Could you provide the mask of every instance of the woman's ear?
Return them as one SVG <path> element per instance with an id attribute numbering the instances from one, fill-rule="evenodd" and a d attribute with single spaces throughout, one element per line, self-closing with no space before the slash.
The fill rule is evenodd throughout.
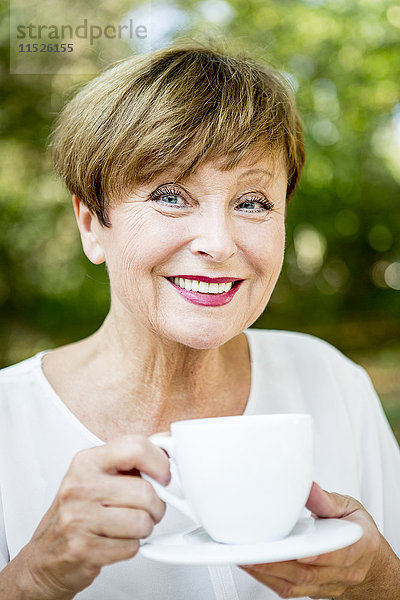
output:
<path id="1" fill-rule="evenodd" d="M 76 219 L 80 233 L 83 249 L 85 254 L 90 261 L 95 264 L 101 264 L 105 262 L 105 254 L 100 241 L 101 226 L 98 221 L 96 216 L 90 212 L 87 206 L 83 204 L 77 196 L 73 194 L 72 200 Z"/>

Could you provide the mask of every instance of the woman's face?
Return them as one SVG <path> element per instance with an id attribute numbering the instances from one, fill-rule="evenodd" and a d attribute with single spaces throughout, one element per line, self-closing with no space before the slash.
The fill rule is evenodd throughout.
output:
<path id="1" fill-rule="evenodd" d="M 283 163 L 264 158 L 258 162 L 243 162 L 230 171 L 220 171 L 215 161 L 200 166 L 194 175 L 182 182 L 176 180 L 172 169 L 145 186 L 136 189 L 134 194 L 109 210 L 111 228 L 96 227 L 96 234 L 105 256 L 110 279 L 112 301 L 111 310 L 118 311 L 118 318 L 129 327 L 139 324 L 159 336 L 198 349 L 204 349 L 219 346 L 240 333 L 254 322 L 265 308 L 277 281 L 283 261 L 285 238 L 285 211 L 287 176 Z"/>

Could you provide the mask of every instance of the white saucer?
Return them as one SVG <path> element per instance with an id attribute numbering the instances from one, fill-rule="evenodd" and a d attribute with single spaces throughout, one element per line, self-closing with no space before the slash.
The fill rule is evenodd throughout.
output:
<path id="1" fill-rule="evenodd" d="M 162 562 L 180 564 L 233 564 L 240 565 L 292 560 L 325 553 L 343 548 L 357 541 L 362 537 L 363 531 L 359 525 L 340 519 L 315 519 L 308 517 L 299 520 L 290 534 L 284 539 L 272 542 L 244 545 L 221 544 L 211 539 L 202 527 L 174 534 L 157 536 L 148 541 L 144 540 L 140 547 L 140 553 L 147 558 Z"/>

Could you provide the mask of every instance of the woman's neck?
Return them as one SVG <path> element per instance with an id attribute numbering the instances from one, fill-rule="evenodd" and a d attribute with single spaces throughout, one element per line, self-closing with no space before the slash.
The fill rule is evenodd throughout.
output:
<path id="1" fill-rule="evenodd" d="M 123 324 L 123 328 L 110 312 L 99 330 L 88 338 L 53 351 L 44 364 L 44 372 L 60 397 L 86 426 L 103 439 L 119 433 L 135 432 L 150 435 L 155 432 L 168 430 L 171 422 L 183 419 L 242 414 L 246 405 L 250 390 L 250 359 L 246 336 L 241 334 L 218 347 L 199 350 L 160 337 Z"/>

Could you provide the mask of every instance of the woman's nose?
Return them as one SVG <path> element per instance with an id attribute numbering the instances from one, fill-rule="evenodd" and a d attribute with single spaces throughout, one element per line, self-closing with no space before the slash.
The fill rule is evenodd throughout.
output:
<path id="1" fill-rule="evenodd" d="M 198 218 L 198 222 L 195 226 L 196 229 L 191 231 L 192 239 L 190 246 L 192 252 L 196 254 L 206 255 L 218 262 L 225 262 L 237 253 L 237 247 L 233 227 L 226 216 L 214 214 L 207 217 L 203 216 Z"/>

